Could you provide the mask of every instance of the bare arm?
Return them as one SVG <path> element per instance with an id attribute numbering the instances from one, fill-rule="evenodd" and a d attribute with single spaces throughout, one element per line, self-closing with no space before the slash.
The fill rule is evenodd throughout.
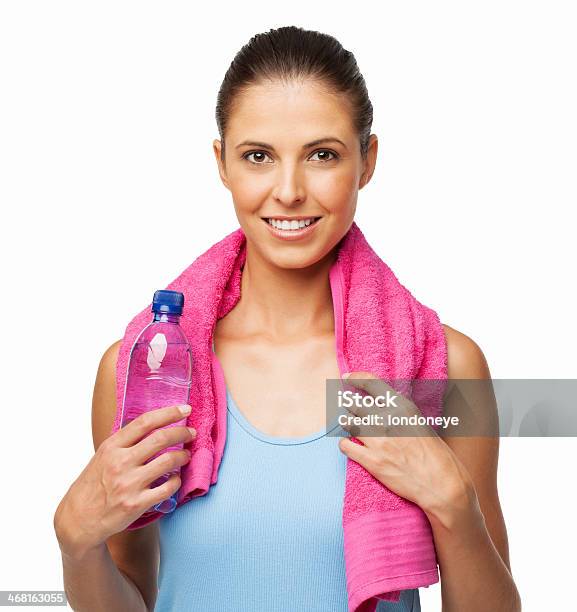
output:
<path id="1" fill-rule="evenodd" d="M 63 515 L 61 502 L 54 515 L 54 527 L 61 548 L 65 591 L 70 605 L 74 610 L 90 612 L 104 611 L 109 612 L 144 611 L 153 610 L 157 593 L 158 551 L 158 528 L 156 522 L 136 530 L 116 533 L 99 546 L 85 550 L 75 547 L 73 534 L 68 533 Z M 92 408 L 92 429 L 95 452 L 110 433 L 116 412 L 115 381 L 116 363 L 120 342 L 116 342 L 104 353 L 99 366 L 94 389 Z"/>
<path id="2" fill-rule="evenodd" d="M 64 579 L 64 586 L 68 601 L 73 610 L 90 612 L 105 611 L 115 612 L 138 611 L 146 612 L 154 608 L 146 605 L 142 595 L 135 583 L 118 569 L 106 545 L 102 543 L 99 547 L 88 552 L 81 557 L 70 556 L 62 549 L 62 559 Z"/>
<path id="3" fill-rule="evenodd" d="M 506 528 L 500 505 L 497 488 L 498 437 L 447 437 L 445 441 L 458 458 L 470 477 L 470 487 L 461 498 L 462 502 L 427 514 L 432 526 L 441 574 L 443 612 L 467 610 L 471 612 L 485 610 L 517 612 L 521 609 L 521 600 L 510 571 L 509 553 Z M 449 356 L 449 379 L 490 379 L 489 369 L 481 349 L 468 337 L 445 325 Z"/>

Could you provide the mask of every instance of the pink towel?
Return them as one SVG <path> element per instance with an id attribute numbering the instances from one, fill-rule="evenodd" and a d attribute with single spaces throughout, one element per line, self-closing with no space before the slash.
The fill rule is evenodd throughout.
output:
<path id="1" fill-rule="evenodd" d="M 440 416 L 447 371 L 447 356 L 444 332 L 436 312 L 417 301 L 373 250 L 354 221 L 338 246 L 338 256 L 329 273 L 335 318 L 336 351 L 340 372 L 367 371 L 388 381 L 399 379 L 434 379 L 442 382 L 422 402 L 412 397 L 423 415 Z M 346 476 L 342 518 L 349 612 L 374 612 L 379 599 L 398 602 L 401 590 L 428 586 L 439 581 L 436 553 L 429 521 L 420 507 L 392 492 L 355 461 L 347 459 Z M 226 315 L 239 300 L 242 268 L 246 258 L 246 237 L 240 227 L 202 254 L 165 288 L 182 292 L 186 296 L 181 326 L 191 345 L 193 361 L 193 377 L 189 402 L 194 408 L 187 422 L 197 430 L 197 436 L 189 446 L 193 456 L 182 470 L 177 507 L 206 492 L 216 483 L 226 437 L 226 398 L 223 371 L 212 348 L 212 339 L 216 321 Z M 136 338 L 151 319 L 150 303 L 128 323 L 120 349 L 117 364 L 117 413 L 111 434 L 119 429 L 130 350 Z M 158 513 L 132 522 L 127 529 L 137 529 L 165 515 Z"/>

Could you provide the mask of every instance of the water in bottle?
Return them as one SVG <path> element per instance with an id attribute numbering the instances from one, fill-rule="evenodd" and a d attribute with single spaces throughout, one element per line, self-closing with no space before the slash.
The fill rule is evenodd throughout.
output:
<path id="1" fill-rule="evenodd" d="M 151 321 L 142 331 L 132 347 L 127 372 L 121 427 L 126 425 L 142 412 L 166 406 L 188 404 L 192 369 L 192 358 L 190 346 L 179 324 L 184 304 L 184 295 L 180 292 L 165 290 L 159 290 L 154 293 L 152 308 L 153 316 Z M 164 513 L 172 512 L 177 505 L 176 493 L 145 511 L 143 515 L 149 515 L 157 511 Z M 180 467 L 161 476 L 150 484 L 151 488 L 161 485 L 174 473 L 180 473 Z M 184 448 L 182 443 L 164 448 L 145 461 L 150 462 L 165 452 Z M 186 425 L 186 416 L 163 427 L 180 426 Z"/>

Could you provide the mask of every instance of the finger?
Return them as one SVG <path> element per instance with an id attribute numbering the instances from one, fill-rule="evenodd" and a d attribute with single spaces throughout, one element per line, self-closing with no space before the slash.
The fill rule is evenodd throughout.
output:
<path id="1" fill-rule="evenodd" d="M 370 450 L 366 447 L 354 442 L 348 438 L 344 437 L 339 440 L 339 448 L 346 456 L 360 464 L 365 468 L 372 462 L 372 455 Z"/>
<path id="2" fill-rule="evenodd" d="M 191 407 L 187 405 L 187 412 L 183 412 L 182 406 L 169 406 L 151 410 L 143 413 L 138 416 L 116 432 L 113 437 L 116 444 L 122 447 L 130 447 L 143 438 L 152 431 L 166 424 L 173 423 L 185 425 L 187 417 L 191 410 Z"/>
<path id="3" fill-rule="evenodd" d="M 131 451 L 133 459 L 137 464 L 141 465 L 145 462 L 150 462 L 158 456 L 164 451 L 171 450 L 179 450 L 177 447 L 192 440 L 195 435 L 192 428 L 169 425 L 156 430 L 132 447 Z"/>
<path id="4" fill-rule="evenodd" d="M 371 376 L 371 378 L 358 379 L 354 379 L 351 387 L 357 389 L 352 396 L 348 396 L 346 401 L 343 400 L 342 406 L 350 413 L 360 417 L 366 417 L 380 412 L 381 408 L 375 404 L 375 399 L 381 395 L 382 390 L 377 387 L 378 380 L 373 378 L 370 374 L 361 373 L 364 375 Z"/>
<path id="5" fill-rule="evenodd" d="M 360 440 L 366 446 L 372 447 L 373 443 L 372 438 L 378 436 L 384 436 L 385 434 L 381 429 L 364 425 L 360 426 L 352 423 L 346 423 L 340 426 L 351 435 L 350 436 Z M 363 435 L 360 435 L 362 431 Z"/>
<path id="6" fill-rule="evenodd" d="M 174 451 L 166 452 L 157 457 L 152 461 L 146 464 L 136 468 L 139 481 L 142 486 L 148 486 L 158 478 L 164 474 L 166 474 L 177 468 L 181 467 L 190 461 L 191 456 L 189 451 L 183 449 Z"/>
<path id="7" fill-rule="evenodd" d="M 362 417 L 369 414 L 370 409 L 362 400 L 367 394 L 362 393 L 363 389 L 361 389 L 352 383 L 347 389 L 347 385 L 345 383 L 345 393 L 342 397 L 340 406 L 345 409 L 346 409 L 349 414 Z"/>
<path id="8" fill-rule="evenodd" d="M 173 495 L 181 487 L 181 477 L 177 474 L 172 474 L 167 481 L 157 487 L 144 489 L 140 499 L 142 503 L 143 511 L 147 510 L 157 504 Z"/>
<path id="9" fill-rule="evenodd" d="M 343 419 L 343 423 L 340 425 L 342 429 L 349 433 L 351 435 L 356 437 L 356 436 L 360 431 L 360 427 L 352 422 L 349 422 L 348 417 L 347 420 Z"/>

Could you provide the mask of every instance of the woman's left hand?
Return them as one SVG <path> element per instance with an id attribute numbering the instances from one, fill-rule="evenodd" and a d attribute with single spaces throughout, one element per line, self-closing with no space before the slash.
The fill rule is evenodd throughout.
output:
<path id="1" fill-rule="evenodd" d="M 470 475 L 454 453 L 429 425 L 388 425 L 372 425 L 366 432 L 371 434 L 364 436 L 356 435 L 357 426 L 346 425 L 342 427 L 363 444 L 361 445 L 344 436 L 339 441 L 340 450 L 348 457 L 361 465 L 379 481 L 396 494 L 417 504 L 428 514 L 438 517 L 449 511 L 467 509 L 476 496 Z M 395 395 L 397 408 L 359 407 L 355 406 L 346 409 L 358 416 L 373 414 L 400 416 L 422 415 L 417 406 L 382 380 L 368 372 L 351 372 L 344 382 L 365 391 L 374 397 L 379 396 Z"/>

